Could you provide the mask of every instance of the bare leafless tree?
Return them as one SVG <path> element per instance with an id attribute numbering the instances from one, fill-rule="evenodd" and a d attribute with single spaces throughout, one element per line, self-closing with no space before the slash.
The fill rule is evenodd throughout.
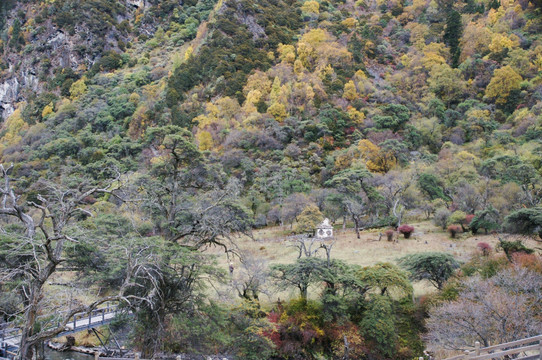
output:
<path id="1" fill-rule="evenodd" d="M 465 350 L 472 348 L 474 342 L 478 341 L 485 346 L 498 343 L 502 343 L 540 334 L 542 330 L 541 308 L 542 300 L 542 277 L 539 273 L 520 267 L 502 270 L 490 279 L 484 279 L 478 276 L 469 279 L 463 283 L 463 289 L 456 300 L 446 302 L 430 311 L 430 317 L 427 323 L 428 331 L 427 339 L 431 349 Z"/>
<path id="2" fill-rule="evenodd" d="M 268 265 L 265 260 L 250 253 L 244 253 L 240 255 L 241 268 L 234 272 L 232 280 L 233 286 L 239 297 L 245 300 L 252 301 L 259 303 L 260 292 L 269 295 L 266 284 L 268 283 L 269 275 Z"/>
<path id="3" fill-rule="evenodd" d="M 388 212 L 394 215 L 397 219 L 396 227 L 400 226 L 405 209 L 405 205 L 404 197 L 405 193 L 414 180 L 412 176 L 395 171 L 391 171 L 382 175 L 376 176 L 373 180 L 380 193 L 383 197 L 384 203 Z"/>
<path id="4" fill-rule="evenodd" d="M 298 259 L 303 256 L 307 257 L 311 257 L 315 255 L 318 251 L 319 247 L 319 241 L 317 241 L 317 238 L 311 237 L 310 238 L 304 235 L 300 235 L 293 237 L 290 241 L 290 246 L 296 248 L 298 252 Z"/>
<path id="5" fill-rule="evenodd" d="M 67 243 L 78 243 L 78 239 L 70 236 L 69 226 L 82 216 L 93 216 L 85 207 L 89 197 L 99 194 L 108 194 L 114 197 L 118 197 L 115 191 L 120 181 L 120 174 L 102 186 L 94 186 L 85 181 L 72 182 L 68 185 L 57 184 L 39 179 L 33 188 L 37 193 L 35 200 L 27 201 L 19 193 L 25 194 L 25 189 L 14 189 L 12 175 L 14 165 L 6 167 L 0 164 L 0 175 L 4 183 L 0 188 L 1 200 L 0 215 L 14 218 L 24 225 L 24 233 L 19 235 L 14 242 L 11 257 L 19 260 L 0 265 L 0 280 L 4 281 L 16 279 L 20 280 L 20 292 L 22 299 L 22 304 L 18 314 L 22 319 L 22 331 L 19 349 L 19 359 L 31 359 L 38 345 L 64 331 L 66 324 L 75 313 L 91 311 L 104 302 L 125 298 L 125 291 L 134 284 L 132 280 L 148 270 L 138 254 L 128 253 L 128 268 L 125 272 L 126 276 L 116 295 L 102 297 L 88 305 L 71 306 L 57 318 L 55 326 L 37 330 L 36 323 L 47 301 L 44 287 L 51 277 L 65 261 L 64 252 Z"/>
<path id="6" fill-rule="evenodd" d="M 308 258 L 309 257 L 313 257 L 317 255 L 320 250 L 324 250 L 327 261 L 328 267 L 331 262 L 331 252 L 335 241 L 331 239 L 326 239 L 326 240 L 313 237 L 297 236 L 289 242 L 291 242 L 290 246 L 295 247 L 298 251 L 298 260 L 304 256 Z"/>

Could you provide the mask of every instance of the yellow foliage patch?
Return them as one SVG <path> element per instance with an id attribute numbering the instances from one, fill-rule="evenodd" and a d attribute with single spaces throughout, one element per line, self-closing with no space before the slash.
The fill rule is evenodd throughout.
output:
<path id="1" fill-rule="evenodd" d="M 367 169 L 373 172 L 386 173 L 397 165 L 397 160 L 393 154 L 389 151 L 383 150 L 369 140 L 365 139 L 359 141 L 358 146 L 361 156 L 365 162 Z"/>
<path id="2" fill-rule="evenodd" d="M 42 111 L 42 118 L 44 118 L 53 113 L 53 104 L 52 102 L 47 105 L 46 105 Z"/>
<path id="3" fill-rule="evenodd" d="M 201 131 L 197 133 L 196 138 L 198 142 L 199 145 L 199 149 L 203 151 L 210 150 L 212 149 L 214 144 L 212 136 L 208 131 Z"/>
<path id="4" fill-rule="evenodd" d="M 309 0 L 304 2 L 301 8 L 303 12 L 308 13 L 319 14 L 319 4 L 317 1 L 311 0 Z"/>
<path id="5" fill-rule="evenodd" d="M 87 88 L 86 83 L 87 79 L 85 75 L 82 78 L 72 84 L 70 88 L 70 97 L 73 101 L 73 99 L 77 99 L 87 91 Z"/>
<path id="6" fill-rule="evenodd" d="M 267 113 L 274 117 L 277 121 L 281 122 L 286 118 L 288 114 L 286 110 L 286 108 L 283 104 L 276 102 L 275 102 L 267 109 Z"/>
<path id="7" fill-rule="evenodd" d="M 344 19 L 341 23 L 342 25 L 347 27 L 350 29 L 351 29 L 355 28 L 357 24 L 357 20 L 355 18 L 351 17 Z"/>

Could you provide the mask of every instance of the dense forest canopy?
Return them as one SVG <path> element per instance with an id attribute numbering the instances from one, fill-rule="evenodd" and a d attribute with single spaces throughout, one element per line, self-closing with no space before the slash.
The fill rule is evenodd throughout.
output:
<path id="1" fill-rule="evenodd" d="M 27 346 L 21 356 L 30 359 L 40 343 L 61 331 L 41 324 L 40 316 L 69 304 L 71 309 L 88 310 L 108 300 L 117 299 L 136 315 L 130 321 L 132 345 L 147 357 L 157 353 L 223 353 L 242 359 L 410 359 L 423 355 L 424 348 L 463 350 L 477 341 L 486 344 L 540 334 L 540 288 L 542 268 L 539 250 L 524 245 L 523 239 L 542 239 L 542 3 L 528 0 L 185 0 L 4 0 L 0 2 L 0 154 L 3 175 L 0 246 L 0 322 L 17 322 Z M 279 226 L 281 236 L 310 233 L 325 217 L 360 240 L 363 230 L 379 229 L 381 238 L 409 240 L 417 233 L 416 223 L 429 221 L 456 241 L 470 234 L 498 237 L 500 254 L 483 241 L 468 260 L 459 262 L 448 253 L 428 252 L 362 266 L 336 259 L 330 244 L 315 245 L 295 236 L 296 260 L 268 263 L 238 248 L 240 237 L 254 238 L 255 230 Z M 93 289 L 92 301 L 75 305 L 72 300 L 44 301 L 56 290 L 47 285 L 67 268 L 80 288 Z M 488 331 L 499 325 L 486 314 L 499 305 L 488 300 L 489 308 L 479 309 L 473 304 L 481 289 L 506 303 L 502 311 L 512 319 L 510 331 Z M 205 250 L 217 246 L 243 265 L 229 276 Z M 271 307 L 260 299 L 270 288 L 295 295 Z M 231 288 L 238 303 L 210 295 L 217 283 Z M 482 328 L 457 330 L 450 318 L 453 314 Z M 429 295 L 414 294 L 412 281 L 435 285 Z M 513 317 L 513 303 L 520 307 L 524 317 Z"/>

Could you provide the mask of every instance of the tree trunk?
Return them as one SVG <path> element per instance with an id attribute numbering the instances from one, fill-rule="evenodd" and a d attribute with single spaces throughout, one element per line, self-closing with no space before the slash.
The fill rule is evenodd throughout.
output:
<path id="1" fill-rule="evenodd" d="M 344 354 L 343 359 L 345 360 L 349 360 L 349 344 L 346 335 L 344 335 Z"/>
<path id="2" fill-rule="evenodd" d="M 301 299 L 305 302 L 307 301 L 308 295 L 308 286 L 304 286 L 300 287 L 300 293 Z"/>
<path id="3" fill-rule="evenodd" d="M 33 343 L 28 340 L 33 334 L 34 329 L 37 316 L 38 306 L 40 296 L 41 292 L 41 287 L 38 283 L 31 286 L 30 301 L 27 312 L 26 311 L 24 326 L 22 330 L 21 340 L 19 346 L 19 359 L 31 360 L 33 357 L 36 349 Z"/>
<path id="4" fill-rule="evenodd" d="M 357 238 L 358 239 L 360 239 L 359 224 L 359 223 L 358 219 L 354 216 L 352 216 L 352 220 L 354 221 L 355 230 Z"/>
<path id="5" fill-rule="evenodd" d="M 52 254 L 53 259 L 43 268 L 41 270 L 37 278 L 31 281 L 28 298 L 29 305 L 25 315 L 25 320 L 20 342 L 19 347 L 19 359 L 32 360 L 36 355 L 37 345 L 43 341 L 41 340 L 35 341 L 37 340 L 30 341 L 29 339 L 34 335 L 34 331 L 39 309 L 43 286 L 49 277 L 55 272 L 57 261 Z M 54 252 L 60 254 L 63 248 L 64 240 L 59 240 Z"/>
<path id="6" fill-rule="evenodd" d="M 403 209 L 397 213 L 397 205 L 399 204 L 399 200 L 396 200 L 394 204 L 393 209 L 392 211 L 397 220 L 396 224 L 396 228 L 397 228 L 401 225 L 403 213 Z"/>

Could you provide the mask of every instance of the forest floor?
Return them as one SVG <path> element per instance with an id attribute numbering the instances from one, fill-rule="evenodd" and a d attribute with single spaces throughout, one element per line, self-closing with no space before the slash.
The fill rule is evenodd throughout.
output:
<path id="1" fill-rule="evenodd" d="M 340 228 L 335 230 L 334 239 L 324 241 L 329 244 L 333 243 L 331 254 L 332 258 L 341 260 L 349 264 L 356 264 L 362 266 L 370 266 L 380 262 L 388 262 L 396 264 L 398 259 L 408 254 L 423 252 L 448 252 L 461 262 L 467 262 L 477 251 L 477 243 L 486 242 L 495 250 L 499 241 L 497 235 L 491 235 L 479 234 L 473 235 L 469 232 L 459 234 L 453 240 L 447 232 L 427 221 L 410 224 L 416 228 L 410 239 L 406 239 L 400 234 L 396 233 L 392 242 L 387 241 L 384 234 L 379 242 L 379 232 L 383 232 L 387 229 L 374 229 L 361 232 L 359 240 L 352 228 L 344 230 Z M 253 257 L 269 265 L 294 262 L 298 255 L 298 249 L 293 246 L 294 241 L 286 235 L 290 232 L 290 226 L 283 227 L 272 227 L 254 231 L 253 236 L 254 240 L 247 237 L 243 237 L 235 240 L 240 252 Z M 234 267 L 234 275 L 242 266 L 238 258 L 226 255 L 222 248 L 213 248 L 208 251 L 216 255 L 219 267 L 227 270 L 231 260 Z M 414 295 L 418 297 L 436 290 L 427 282 L 414 283 Z M 268 301 L 275 302 L 278 297 L 282 298 L 290 296 L 295 296 L 295 292 L 288 294 L 276 292 L 268 296 Z M 542 245 L 531 239 L 523 238 L 525 245 L 531 248 L 539 247 Z M 317 255 L 325 258 L 325 252 L 322 248 Z M 318 248 L 320 240 L 316 240 L 312 249 Z"/>

